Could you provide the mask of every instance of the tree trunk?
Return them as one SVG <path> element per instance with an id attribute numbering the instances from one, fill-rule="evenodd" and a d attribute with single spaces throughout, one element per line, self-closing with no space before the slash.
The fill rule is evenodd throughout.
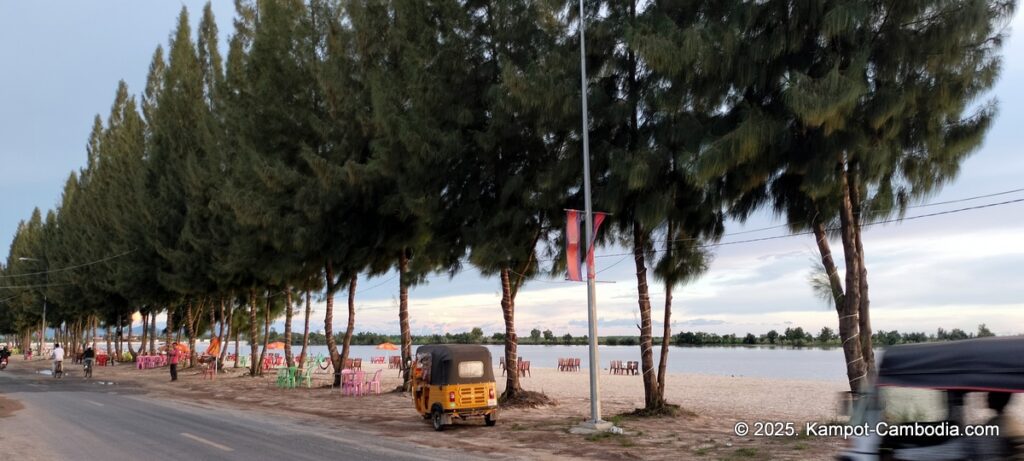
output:
<path id="1" fill-rule="evenodd" d="M 859 170 L 859 163 L 851 160 L 850 167 L 850 181 L 848 185 L 851 200 L 853 217 L 852 224 L 855 246 L 858 258 L 859 276 L 859 284 L 858 289 L 860 298 L 859 309 L 860 344 L 868 380 L 873 382 L 876 374 L 875 361 L 872 342 L 872 331 L 869 312 L 870 304 L 865 256 L 861 234 L 861 223 L 862 197 L 859 184 L 860 175 Z"/>
<path id="2" fill-rule="evenodd" d="M 220 312 L 221 320 L 221 325 L 219 337 L 221 345 L 221 349 L 219 357 L 219 362 L 222 368 L 227 354 L 228 342 L 233 331 L 232 323 L 233 315 L 233 309 L 229 308 L 225 311 L 224 305 L 225 303 L 223 298 L 221 298 Z M 237 343 L 236 341 L 235 360 L 235 368 L 237 368 Z"/>
<path id="3" fill-rule="evenodd" d="M 208 303 L 209 309 L 209 329 L 210 333 L 209 338 L 209 344 L 205 353 L 206 356 L 210 354 L 209 346 L 212 346 L 214 338 L 217 338 L 216 321 L 216 317 L 217 313 L 214 307 L 214 302 L 211 298 Z"/>
<path id="4" fill-rule="evenodd" d="M 134 311 L 129 316 L 129 323 L 127 343 L 129 353 L 131 357 L 131 361 L 135 362 L 138 355 L 132 344 L 132 339 L 134 322 L 133 317 Z"/>
<path id="5" fill-rule="evenodd" d="M 149 314 L 149 318 L 150 324 L 149 347 L 149 354 L 156 354 L 155 342 L 157 334 L 156 333 L 156 312 L 155 310 Z"/>
<path id="6" fill-rule="evenodd" d="M 506 388 L 501 397 L 503 401 L 515 398 L 522 391 L 517 368 L 517 340 L 514 322 L 515 301 L 512 292 L 509 268 L 503 268 L 500 273 L 502 289 L 501 306 L 505 324 L 505 354 Z"/>
<path id="7" fill-rule="evenodd" d="M 110 325 L 105 326 L 106 342 L 106 348 L 108 355 L 113 355 L 119 359 L 120 357 L 116 347 L 116 341 L 115 344 L 115 348 L 112 354 L 111 349 L 111 345 L 110 347 L 111 339 L 111 329 Z M 89 343 L 93 343 L 90 340 Z M 89 344 L 91 346 L 93 345 Z"/>
<path id="8" fill-rule="evenodd" d="M 667 376 L 667 365 L 671 335 L 671 324 L 672 292 L 674 281 L 671 277 L 666 277 L 665 284 L 665 300 L 663 318 L 663 331 L 661 349 L 657 379 L 658 383 L 658 396 L 664 401 L 664 394 Z M 673 221 L 669 219 L 667 225 L 665 248 L 665 258 L 671 261 L 672 256 L 674 232 L 673 227 Z"/>
<path id="9" fill-rule="evenodd" d="M 65 342 L 71 345 L 73 347 L 69 348 L 65 345 L 66 351 L 75 354 L 77 354 L 80 342 L 78 338 L 82 337 L 81 331 L 85 322 L 79 321 L 74 324 L 70 324 L 67 326 L 67 330 L 65 334 Z"/>
<path id="10" fill-rule="evenodd" d="M 295 365 L 292 353 L 291 345 L 292 341 L 292 319 L 293 315 L 292 308 L 292 295 L 290 287 L 286 286 L 285 288 L 286 296 L 286 316 L 284 336 L 284 352 L 287 365 L 289 368 Z"/>
<path id="11" fill-rule="evenodd" d="M 300 354 L 300 362 L 305 363 L 307 354 L 309 334 L 309 326 L 311 311 L 311 297 L 310 292 L 306 289 L 305 296 L 305 301 L 306 305 L 305 309 L 304 328 L 302 344 L 302 348 Z"/>
<path id="12" fill-rule="evenodd" d="M 195 347 L 195 340 L 194 317 L 195 313 L 193 309 L 192 301 L 188 301 L 186 304 L 185 324 L 187 335 L 189 350 L 188 364 L 187 367 L 191 369 L 194 365 Z"/>
<path id="13" fill-rule="evenodd" d="M 853 230 L 853 220 L 851 198 L 849 194 L 848 179 L 845 168 L 840 165 L 840 186 L 843 193 L 840 214 L 841 231 L 846 271 L 845 287 L 853 287 L 845 292 L 844 297 L 843 310 L 840 314 L 840 333 L 847 359 L 847 372 L 851 391 L 858 392 L 866 376 L 866 371 L 859 339 L 859 319 L 860 299 L 859 280 L 860 276 L 859 259 L 856 250 L 855 238 Z"/>
<path id="14" fill-rule="evenodd" d="M 826 272 L 832 292 L 834 306 L 839 310 L 844 303 L 844 289 L 841 280 L 839 276 L 837 267 L 833 259 L 824 223 L 816 219 L 812 223 L 812 228 L 820 255 L 822 264 Z"/>
<path id="15" fill-rule="evenodd" d="M 107 326 L 106 327 L 106 332 L 104 340 L 105 340 L 106 344 L 106 353 L 113 353 L 113 349 L 111 349 L 111 326 L 109 325 Z"/>
<path id="16" fill-rule="evenodd" d="M 269 332 L 271 316 L 270 314 L 271 306 L 271 296 L 268 290 L 265 300 L 264 325 L 263 344 L 262 350 L 260 353 L 260 361 L 259 374 L 262 375 L 263 371 L 262 364 L 267 352 L 269 341 Z"/>
<path id="17" fill-rule="evenodd" d="M 342 364 L 346 363 L 350 355 L 350 346 L 352 337 L 354 332 L 355 310 L 355 298 L 357 283 L 357 275 L 352 275 L 349 280 L 348 295 L 348 320 L 342 346 L 341 361 Z"/>
<path id="18" fill-rule="evenodd" d="M 633 249 L 636 271 L 638 295 L 638 302 L 641 320 L 640 330 L 641 368 L 645 394 L 645 409 L 651 410 L 663 407 L 665 402 L 658 394 L 658 383 L 654 373 L 651 305 L 649 295 L 649 288 L 647 283 L 644 251 L 646 240 L 642 227 L 638 222 L 634 222 L 633 229 Z"/>
<path id="19" fill-rule="evenodd" d="M 139 355 L 147 355 L 148 326 L 149 314 L 147 313 L 141 313 L 142 328 L 142 332 L 140 348 Z"/>
<path id="20" fill-rule="evenodd" d="M 340 387 L 341 383 L 341 377 L 340 372 L 343 368 L 343 363 L 337 349 L 337 345 L 333 333 L 333 319 L 334 293 L 335 287 L 333 265 L 329 260 L 325 265 L 325 272 L 324 274 L 326 283 L 325 316 L 324 320 L 326 340 L 335 374 L 332 386 L 336 387 Z"/>
<path id="21" fill-rule="evenodd" d="M 669 350 L 671 339 L 671 323 L 672 295 L 672 283 L 665 282 L 665 301 L 661 350 L 659 361 L 657 381 L 658 396 L 663 402 L 665 399 L 665 391 L 667 375 L 667 365 Z"/>
<path id="22" fill-rule="evenodd" d="M 169 349 L 171 345 L 172 341 L 172 335 L 175 331 L 174 326 L 174 322 L 173 318 L 174 314 L 174 308 L 169 306 L 167 310 L 166 333 L 166 341 L 165 346 Z M 155 326 L 155 320 L 154 323 Z"/>
<path id="23" fill-rule="evenodd" d="M 408 292 L 409 282 L 407 273 L 409 264 L 408 250 L 403 248 L 399 257 L 399 276 L 400 286 L 399 309 L 399 315 L 401 339 L 401 348 L 403 376 L 402 392 L 408 392 L 411 388 L 411 367 L 407 366 L 411 360 L 411 335 L 409 322 L 408 303 Z"/>
<path id="24" fill-rule="evenodd" d="M 258 356 L 258 348 L 257 343 L 258 339 L 257 308 L 257 301 L 255 288 L 250 289 L 249 303 L 250 307 L 249 312 L 250 327 L 249 336 L 250 354 L 251 358 L 250 375 L 254 377 L 257 376 L 260 366 L 257 362 Z"/>
<path id="25" fill-rule="evenodd" d="M 238 368 L 239 356 L 240 358 L 239 351 L 239 331 L 235 329 L 234 334 L 234 350 L 235 360 L 232 368 Z"/>

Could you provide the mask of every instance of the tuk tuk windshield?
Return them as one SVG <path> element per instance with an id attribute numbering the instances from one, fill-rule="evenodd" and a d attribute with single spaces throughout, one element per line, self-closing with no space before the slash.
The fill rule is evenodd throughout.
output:
<path id="1" fill-rule="evenodd" d="M 484 365 L 482 361 L 465 361 L 458 364 L 458 373 L 460 378 L 480 378 L 484 376 Z"/>
<path id="2" fill-rule="evenodd" d="M 947 393 L 940 390 L 913 388 L 885 387 L 879 389 L 879 398 L 882 411 L 882 421 L 892 424 L 902 424 L 914 422 L 939 422 L 948 420 L 950 415 L 948 410 Z"/>

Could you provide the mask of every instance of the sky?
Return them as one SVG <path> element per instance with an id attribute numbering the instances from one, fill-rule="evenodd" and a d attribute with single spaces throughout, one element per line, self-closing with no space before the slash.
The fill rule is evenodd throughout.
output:
<path id="1" fill-rule="evenodd" d="M 29 218 L 33 208 L 55 208 L 68 173 L 85 165 L 85 145 L 95 114 L 107 115 L 119 80 L 124 79 L 133 93 L 140 93 L 154 48 L 167 43 L 181 6 L 188 7 L 194 27 L 204 3 L 197 1 L 82 1 L 0 0 L 0 241 L 0 248 L 7 248 L 20 220 Z M 938 328 L 974 330 L 983 322 L 998 334 L 1024 334 L 1024 271 L 1024 201 L 1010 204 L 867 227 L 864 236 L 868 266 L 874 330 L 934 331 Z M 674 290 L 673 330 L 745 334 L 799 326 L 812 331 L 838 325 L 835 310 L 814 296 L 807 280 L 817 253 L 811 236 L 796 236 L 717 247 L 711 269 L 698 281 Z M 1018 154 L 1024 117 L 1024 15 L 1018 11 L 1010 26 L 1001 79 L 987 98 L 997 98 L 1001 111 L 982 148 L 963 164 L 959 178 L 925 203 L 935 203 L 1024 188 L 1024 157 Z M 410 320 L 414 334 L 455 332 L 481 326 L 487 334 L 503 331 L 499 281 L 469 269 L 455 277 L 437 276 L 410 292 Z M 586 285 L 554 279 L 529 280 L 517 297 L 516 326 L 521 335 L 533 328 L 582 336 L 587 333 Z M 610 247 L 597 249 L 599 335 L 636 335 L 638 322 L 636 279 L 632 258 L 622 256 L 623 248 Z M 397 333 L 398 279 L 393 273 L 358 282 L 356 330 Z M 906 213 L 910 217 L 1024 198 L 1023 191 L 978 200 L 915 208 Z M 747 232 L 782 223 L 771 216 L 760 215 L 744 224 L 729 222 L 727 233 Z M 232 2 L 214 3 L 223 43 L 231 30 Z M 655 319 L 663 317 L 664 287 L 651 278 L 651 293 Z M 778 228 L 724 237 L 724 243 L 786 234 Z M 345 294 L 340 294 L 334 329 L 344 325 Z M 323 302 L 316 302 L 313 323 L 322 331 Z M 832 242 L 835 255 L 841 257 L 840 242 Z M 654 322 L 655 332 L 661 332 L 661 321 Z"/>

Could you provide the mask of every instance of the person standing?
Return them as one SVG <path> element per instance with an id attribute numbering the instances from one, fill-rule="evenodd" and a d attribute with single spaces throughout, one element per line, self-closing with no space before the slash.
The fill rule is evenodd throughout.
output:
<path id="1" fill-rule="evenodd" d="M 171 347 L 168 351 L 168 358 L 170 366 L 170 373 L 172 382 L 177 380 L 177 367 L 179 360 L 178 342 L 174 342 Z"/>

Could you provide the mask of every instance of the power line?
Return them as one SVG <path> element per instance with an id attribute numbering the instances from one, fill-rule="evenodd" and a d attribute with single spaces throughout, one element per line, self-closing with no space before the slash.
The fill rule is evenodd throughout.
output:
<path id="1" fill-rule="evenodd" d="M 944 205 L 969 201 L 1011 194 L 1020 192 L 1024 192 L 1024 188 L 1018 188 L 999 192 L 956 199 L 945 201 L 920 204 L 907 206 L 906 209 L 920 208 Z M 799 224 L 807 221 L 800 220 L 783 224 L 743 231 L 722 234 L 722 238 L 746 234 L 755 233 L 781 228 L 788 227 L 792 224 Z M 654 239 L 651 243 L 657 243 L 668 242 L 668 243 L 700 240 L 700 238 L 689 238 L 669 240 L 665 239 Z M 791 234 L 794 235 L 804 235 L 802 234 Z"/>
<path id="2" fill-rule="evenodd" d="M 367 288 L 363 288 L 356 291 L 357 295 L 364 292 L 369 291 L 384 285 L 392 281 L 400 275 L 397 273 L 389 278 L 372 286 Z"/>
<path id="3" fill-rule="evenodd" d="M 994 193 L 970 197 L 945 201 L 914 205 L 909 206 L 906 208 L 918 208 L 935 206 L 962 202 L 1005 195 L 1024 191 L 1024 188 L 1017 189 Z"/>
<path id="4" fill-rule="evenodd" d="M 81 264 L 55 269 L 49 269 L 42 271 L 30 273 L 7 275 L 0 275 L 0 278 L 15 278 L 49 274 L 67 271 L 101 263 L 122 257 L 135 251 L 137 251 L 134 249 L 119 254 Z"/>
<path id="5" fill-rule="evenodd" d="M 0 286 L 0 289 L 31 289 L 44 288 L 65 286 L 72 285 L 71 283 L 63 283 L 61 284 L 45 284 L 31 285 L 9 286 Z"/>
<path id="6" fill-rule="evenodd" d="M 950 210 L 902 218 L 895 218 L 866 223 L 862 224 L 861 227 L 865 227 L 913 220 L 956 213 L 1000 206 L 1024 202 L 1024 198 Z M 719 242 L 702 245 L 699 246 L 702 248 L 709 248 L 766 241 L 814 234 L 812 231 L 802 232 L 784 235 L 759 238 L 727 242 Z M 595 258 L 602 258 L 633 255 L 630 253 L 618 253 L 616 254 L 608 254 L 595 256 Z M 667 250 L 660 249 L 653 252 L 662 252 Z M 828 230 L 835 230 L 838 228 L 831 228 Z"/>

